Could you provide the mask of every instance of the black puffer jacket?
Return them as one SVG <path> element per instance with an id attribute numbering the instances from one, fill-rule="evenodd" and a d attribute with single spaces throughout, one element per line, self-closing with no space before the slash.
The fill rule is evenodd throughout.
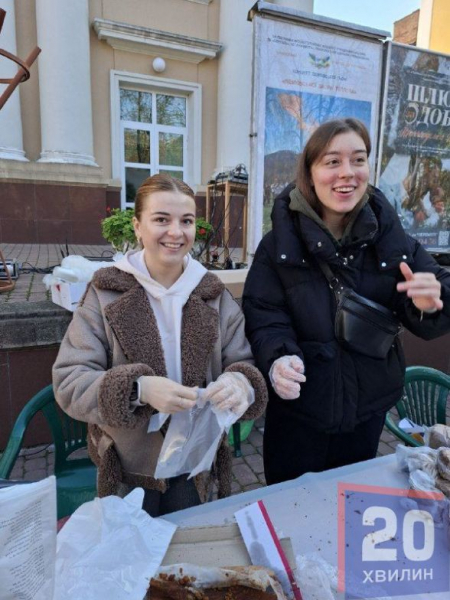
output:
<path id="1" fill-rule="evenodd" d="M 398 341 L 384 359 L 376 359 L 343 349 L 336 340 L 334 333 L 335 301 L 327 282 L 314 259 L 318 257 L 327 262 L 333 271 L 358 293 L 393 310 L 407 329 L 425 339 L 431 339 L 450 331 L 450 273 L 438 265 L 419 243 L 405 233 L 394 210 L 380 191 L 372 187 L 369 201 L 359 213 L 344 246 L 340 246 L 326 230 L 303 213 L 295 212 L 289 208 L 291 185 L 276 199 L 272 214 L 273 230 L 264 237 L 258 248 L 245 285 L 243 300 L 247 334 L 258 368 L 267 376 L 273 361 L 284 355 L 298 355 L 304 362 L 307 381 L 302 385 L 300 399 L 293 401 L 281 401 L 270 384 L 271 417 L 294 418 L 318 430 L 332 433 L 352 431 L 357 424 L 392 407 L 401 396 L 405 368 L 402 348 Z M 413 271 L 433 272 L 442 284 L 443 310 L 423 317 L 406 296 L 395 291 L 397 282 L 403 279 L 398 266 L 401 261 L 407 262 Z"/>

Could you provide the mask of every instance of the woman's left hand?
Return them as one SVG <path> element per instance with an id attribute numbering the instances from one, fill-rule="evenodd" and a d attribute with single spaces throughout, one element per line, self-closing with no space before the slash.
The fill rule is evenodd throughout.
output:
<path id="1" fill-rule="evenodd" d="M 397 291 L 402 292 L 406 292 L 407 296 L 411 299 L 418 310 L 430 313 L 443 309 L 443 303 L 440 298 L 441 292 L 441 285 L 433 273 L 420 272 L 414 273 L 405 262 L 400 262 L 400 270 L 406 281 L 397 284 Z"/>
<path id="2" fill-rule="evenodd" d="M 216 406 L 217 409 L 221 411 L 228 410 L 232 411 L 240 416 L 245 412 L 252 402 L 254 398 L 254 391 L 247 378 L 242 373 L 230 372 L 226 372 L 219 376 L 217 380 L 208 385 L 205 392 L 204 399 L 209 401 Z"/>

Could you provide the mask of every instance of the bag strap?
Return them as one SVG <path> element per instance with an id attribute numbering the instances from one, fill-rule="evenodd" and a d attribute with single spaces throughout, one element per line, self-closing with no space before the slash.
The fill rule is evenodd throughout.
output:
<path id="1" fill-rule="evenodd" d="M 319 258 L 315 257 L 317 264 L 327 280 L 329 284 L 330 289 L 334 292 L 335 298 L 337 303 L 339 303 L 340 295 L 343 291 L 347 289 L 352 289 L 347 286 L 345 286 L 333 272 L 327 263 Z"/>

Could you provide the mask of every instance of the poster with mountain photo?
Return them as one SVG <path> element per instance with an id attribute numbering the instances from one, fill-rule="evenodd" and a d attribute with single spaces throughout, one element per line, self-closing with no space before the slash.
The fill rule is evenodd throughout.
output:
<path id="1" fill-rule="evenodd" d="M 378 184 L 398 213 L 406 231 L 424 245 L 429 251 L 437 253 L 450 253 L 450 56 L 392 43 L 389 48 L 383 113 L 382 136 L 380 147 Z"/>
<path id="2" fill-rule="evenodd" d="M 271 229 L 270 215 L 274 199 L 286 185 L 295 180 L 298 158 L 311 134 L 321 123 L 334 118 L 354 117 L 360 119 L 367 127 L 373 140 L 377 137 L 382 61 L 382 42 L 373 35 L 366 35 L 363 28 L 351 25 L 353 32 L 350 36 L 343 22 L 322 22 L 320 17 L 311 14 L 311 24 L 305 16 L 301 23 L 281 21 L 269 18 L 254 19 L 255 55 L 254 73 L 253 124 L 254 132 L 251 163 L 251 198 L 253 230 L 250 234 L 250 247 L 255 248 L 262 235 Z"/>

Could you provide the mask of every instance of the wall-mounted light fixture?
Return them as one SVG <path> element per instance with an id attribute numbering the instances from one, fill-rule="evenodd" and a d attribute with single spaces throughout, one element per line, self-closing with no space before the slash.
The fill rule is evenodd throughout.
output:
<path id="1" fill-rule="evenodd" d="M 160 57 L 156 57 L 153 61 L 152 65 L 155 72 L 160 73 L 164 72 L 166 68 L 166 63 L 164 59 Z"/>

